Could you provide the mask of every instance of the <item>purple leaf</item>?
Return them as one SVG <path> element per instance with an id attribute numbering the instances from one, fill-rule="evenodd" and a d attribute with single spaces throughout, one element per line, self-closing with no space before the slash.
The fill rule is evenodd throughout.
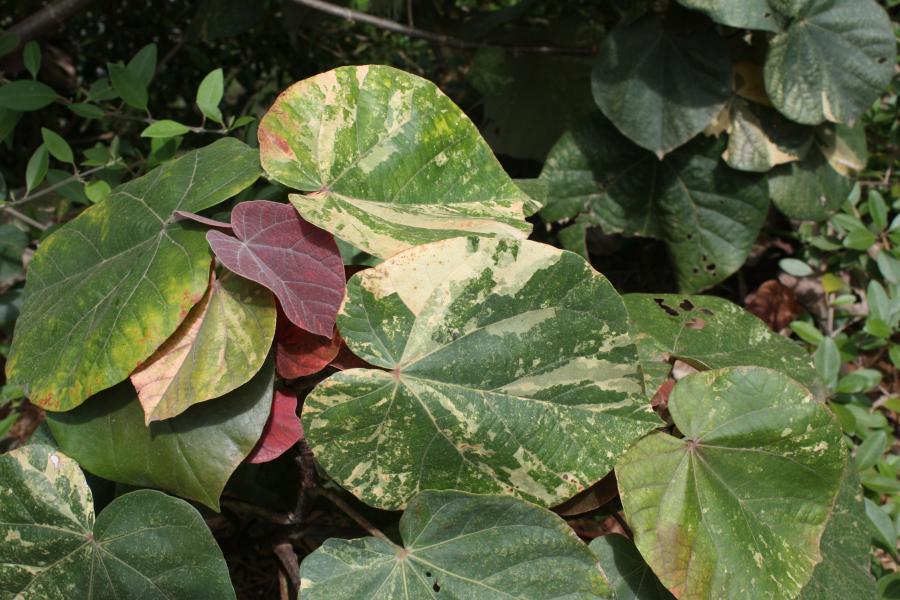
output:
<path id="1" fill-rule="evenodd" d="M 333 237 L 326 232 L 302 220 L 292 206 L 263 200 L 254 200 L 238 204 L 231 213 L 231 221 L 235 236 L 213 230 L 207 232 L 207 239 L 219 261 L 231 271 L 266 287 L 276 295 L 288 319 L 300 328 L 331 339 L 333 335 L 336 315 L 345 292 L 345 275 L 341 257 Z"/>

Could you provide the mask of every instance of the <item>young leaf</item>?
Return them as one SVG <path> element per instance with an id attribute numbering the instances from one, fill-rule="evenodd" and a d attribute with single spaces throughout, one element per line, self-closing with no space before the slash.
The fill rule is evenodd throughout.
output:
<path id="1" fill-rule="evenodd" d="M 893 76 L 896 46 L 890 20 L 884 10 L 874 0 L 845 0 L 811 1 L 788 2 L 790 23 L 786 30 L 775 36 L 770 43 L 764 70 L 766 89 L 775 107 L 793 121 L 806 124 L 816 124 L 826 121 L 849 123 L 855 121 L 883 91 Z"/>
<path id="2" fill-rule="evenodd" d="M 452 491 L 426 491 L 414 498 L 400 520 L 399 529 L 402 546 L 390 542 L 385 538 L 370 537 L 352 540 L 330 539 L 303 560 L 300 569 L 300 592 L 303 600 L 329 600 L 359 598 L 409 600 L 441 597 L 486 600 L 492 598 L 577 598 L 585 600 L 616 597 L 596 565 L 594 556 L 560 517 L 546 510 L 510 497 L 473 495 Z"/>
<path id="3" fill-rule="evenodd" d="M 22 53 L 22 57 L 23 63 L 26 69 L 31 75 L 34 80 L 36 78 L 41 66 L 41 52 L 39 44 L 33 40 L 25 44 Z"/>
<path id="4" fill-rule="evenodd" d="M 250 463 L 263 463 L 275 460 L 300 440 L 303 436 L 303 428 L 297 413 L 297 398 L 295 394 L 275 389 L 271 411 L 262 432 L 261 437 L 245 460 Z"/>
<path id="5" fill-rule="evenodd" d="M 673 596 L 662 584 L 644 560 L 630 539 L 620 535 L 609 534 L 593 539 L 589 546 L 597 558 L 602 571 L 617 594 L 617 600 L 674 600 Z"/>
<path id="6" fill-rule="evenodd" d="M 303 221 L 291 206 L 269 201 L 258 200 L 239 203 L 230 214 L 234 236 L 215 230 L 207 232 L 207 240 L 221 264 L 241 276 L 261 284 L 274 292 L 289 320 L 307 331 L 330 338 L 334 332 L 335 317 L 345 291 L 345 277 L 343 265 L 335 242 L 329 234 Z"/>
<path id="7" fill-rule="evenodd" d="M 634 22 L 622 21 L 608 34 L 600 48 L 592 76 L 592 87 L 595 100 L 608 119 L 630 140 L 661 158 L 701 132 L 722 109 L 729 97 L 731 89 L 731 65 L 725 43 L 709 21 L 703 18 L 689 20 L 681 12 L 664 18 L 652 12 Z"/>
<path id="8" fill-rule="evenodd" d="M 140 49 L 128 63 L 126 68 L 137 83 L 142 87 L 146 89 L 149 85 L 154 75 L 157 61 L 157 49 L 156 44 L 151 43 Z"/>
<path id="9" fill-rule="evenodd" d="M 145 362 L 131 376 L 148 423 L 176 416 L 191 406 L 224 395 L 249 381 L 262 367 L 271 347 L 276 321 L 275 303 L 271 293 L 255 283 L 226 272 L 223 276 L 211 279 L 209 289 L 197 305 L 193 307 L 174 334 Z"/>
<path id="10" fill-rule="evenodd" d="M 34 152 L 27 163 L 25 176 L 26 182 L 26 189 L 28 193 L 43 182 L 46 176 L 49 165 L 49 156 L 46 144 L 41 144 Z"/>
<path id="11" fill-rule="evenodd" d="M 302 418 L 307 440 L 321 466 L 344 487 L 368 503 L 383 508 L 399 508 L 421 489 L 456 489 L 481 493 L 507 493 L 549 506 L 557 504 L 606 476 L 623 449 L 659 423 L 644 395 L 637 353 L 628 331 L 626 310 L 612 286 L 579 256 L 537 242 L 473 237 L 440 241 L 414 248 L 351 277 L 337 325 L 352 352 L 380 369 L 353 369 L 330 376 L 306 397 Z"/>
<path id="12" fill-rule="evenodd" d="M 38 110 L 47 106 L 59 98 L 58 94 L 51 88 L 45 84 L 37 81 L 24 79 L 14 81 L 0 86 L 0 107 L 17 111 L 31 111 Z"/>
<path id="13" fill-rule="evenodd" d="M 116 497 L 95 519 L 93 498 L 84 476 L 75 461 L 45 445 L 29 444 L 0 457 L 0 475 L 7 493 L 0 497 L 0 553 L 3 570 L 2 590 L 7 597 L 64 600 L 75 598 L 123 598 L 128 597 L 209 598 L 234 599 L 235 595 L 222 553 L 199 512 L 187 503 L 152 490 L 139 490 Z"/>
<path id="14" fill-rule="evenodd" d="M 218 68 L 206 75 L 199 85 L 196 96 L 196 102 L 198 107 L 204 115 L 207 118 L 221 124 L 223 123 L 222 114 L 218 106 L 222 99 L 224 92 L 223 70 Z"/>
<path id="15" fill-rule="evenodd" d="M 170 219 L 175 210 L 199 211 L 225 200 L 252 184 L 259 174 L 256 152 L 232 137 L 187 154 L 115 189 L 104 202 L 92 206 L 43 241 L 30 264 L 24 304 L 5 369 L 10 380 L 28 390 L 30 400 L 50 410 L 69 410 L 93 394 L 125 379 L 137 366 L 149 357 L 174 331 L 207 289 L 211 256 L 202 232 Z"/>
<path id="16" fill-rule="evenodd" d="M 551 151 L 540 177 L 547 185 L 548 201 L 540 214 L 547 222 L 574 217 L 580 212 L 589 212 L 597 218 L 606 233 L 654 237 L 665 241 L 675 264 L 679 287 L 686 291 L 699 291 L 728 277 L 743 264 L 761 228 L 769 203 L 764 180 L 760 175 L 739 172 L 729 168 L 719 158 L 724 148 L 716 141 L 698 140 L 674 152 L 660 162 L 653 154 L 635 146 L 623 136 L 598 112 L 564 135 Z"/>
<path id="17" fill-rule="evenodd" d="M 633 328 L 645 376 L 646 390 L 657 390 L 669 374 L 671 358 L 677 358 L 700 369 L 714 369 L 733 366 L 759 366 L 781 371 L 817 393 L 819 386 L 816 373 L 805 350 L 791 341 L 773 332 L 760 320 L 740 307 L 724 299 L 710 296 L 689 296 L 654 294 L 627 294 L 623 297 Z M 654 364 L 663 367 L 658 374 Z"/>
<path id="18" fill-rule="evenodd" d="M 506 174 L 472 122 L 432 82 L 387 66 L 341 67 L 300 82 L 281 94 L 259 125 L 260 161 L 271 179 L 309 194 L 290 196 L 291 201 L 305 219 L 357 247 L 383 259 L 422 243 L 469 234 L 526 238 L 532 226 L 524 220 L 538 205 L 521 191 Z"/>
<path id="19" fill-rule="evenodd" d="M 326 337 L 310 333 L 292 324 L 279 309 L 278 324 L 275 341 L 276 363 L 276 370 L 279 376 L 285 379 L 293 379 L 313 374 L 322 370 L 336 357 L 342 345 L 342 338 L 335 333 L 330 339 Z"/>
<path id="20" fill-rule="evenodd" d="M 109 63 L 107 66 L 111 83 L 115 91 L 128 105 L 141 110 L 147 110 L 148 96 L 147 87 L 143 82 L 136 74 L 120 64 Z"/>
<path id="21" fill-rule="evenodd" d="M 634 445 L 615 467 L 624 510 L 641 554 L 672 593 L 683 600 L 756 597 L 789 598 L 798 594 L 820 560 L 819 542 L 832 511 L 846 461 L 841 431 L 833 416 L 803 388 L 783 374 L 758 367 L 734 367 L 692 374 L 677 382 L 667 405 L 683 440 L 662 432 L 651 434 Z"/>
<path id="22" fill-rule="evenodd" d="M 74 164 L 74 156 L 71 148 L 64 138 L 52 130 L 42 127 L 41 132 L 42 138 L 50 155 L 61 162 Z"/>
<path id="23" fill-rule="evenodd" d="M 97 179 L 85 184 L 84 189 L 85 194 L 91 202 L 96 203 L 102 202 L 104 200 L 109 196 L 111 189 L 108 183 L 103 180 Z"/>
<path id="24" fill-rule="evenodd" d="M 189 127 L 173 120 L 164 119 L 153 122 L 140 133 L 141 137 L 156 138 L 168 138 L 186 134 L 191 131 Z"/>
<path id="25" fill-rule="evenodd" d="M 73 410 L 48 414 L 48 424 L 61 449 L 76 460 L 87 470 L 100 477 L 128 485 L 155 487 L 196 501 L 218 512 L 220 495 L 228 479 L 253 448 L 259 438 L 271 409 L 274 369 L 270 360 L 248 383 L 216 400 L 196 405 L 176 417 L 146 425 L 142 409 L 131 384 L 126 382 L 102 392 Z"/>

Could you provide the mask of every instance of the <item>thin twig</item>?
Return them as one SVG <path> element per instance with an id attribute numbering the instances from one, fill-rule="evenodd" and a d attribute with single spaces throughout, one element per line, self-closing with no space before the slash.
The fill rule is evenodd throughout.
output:
<path id="1" fill-rule="evenodd" d="M 341 497 L 324 487 L 318 487 L 316 493 L 326 498 L 371 535 L 393 546 L 397 546 L 387 536 L 343 500 Z"/>
<path id="2" fill-rule="evenodd" d="M 7 210 L 14 207 L 31 202 L 57 189 L 75 181 L 83 181 L 84 177 L 117 164 L 118 161 L 112 161 L 110 162 L 71 176 L 49 186 L 40 189 L 36 193 L 8 203 L 0 207 L 0 211 Z"/>
<path id="3" fill-rule="evenodd" d="M 36 228 L 42 231 L 46 231 L 49 227 L 49 225 L 41 223 L 14 209 L 4 205 L 3 210 L 13 217 L 21 221 L 26 224 Z"/>
<path id="4" fill-rule="evenodd" d="M 596 55 L 596 47 L 564 47 L 544 45 L 534 46 L 527 46 L 466 40 L 405 25 L 392 20 L 379 17 L 321 0 L 291 0 L 296 3 L 319 11 L 351 21 L 371 25 L 392 32 L 458 49 L 476 49 L 495 48 L 504 49 L 514 53 L 548 54 L 565 55 Z"/>
<path id="5" fill-rule="evenodd" d="M 18 36 L 20 46 L 29 41 L 35 39 L 61 25 L 70 17 L 90 5 L 95 0 L 58 0 L 47 5 L 9 28 L 6 33 Z"/>
<path id="6" fill-rule="evenodd" d="M 300 583 L 298 558 L 290 542 L 277 543 L 273 548 L 273 553 L 275 554 L 282 566 L 285 574 L 289 579 L 291 589 L 288 598 L 296 598 L 298 593 Z"/>

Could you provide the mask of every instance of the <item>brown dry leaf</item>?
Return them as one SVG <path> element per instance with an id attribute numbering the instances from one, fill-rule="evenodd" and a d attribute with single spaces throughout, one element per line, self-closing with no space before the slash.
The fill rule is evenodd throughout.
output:
<path id="1" fill-rule="evenodd" d="M 746 297 L 745 304 L 747 310 L 761 319 L 774 331 L 781 331 L 800 316 L 804 310 L 798 301 L 793 291 L 777 280 L 767 280 L 757 290 Z"/>

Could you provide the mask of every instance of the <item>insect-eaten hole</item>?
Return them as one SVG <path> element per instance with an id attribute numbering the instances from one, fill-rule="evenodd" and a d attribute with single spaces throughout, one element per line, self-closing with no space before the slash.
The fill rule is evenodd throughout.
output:
<path id="1" fill-rule="evenodd" d="M 433 574 L 429 571 L 426 571 L 426 577 L 430 578 L 432 575 Z"/>
<path id="2" fill-rule="evenodd" d="M 875 61 L 879 64 L 883 64 L 888 61 L 886 57 L 880 57 Z"/>
<path id="3" fill-rule="evenodd" d="M 442 589 L 437 581 L 435 581 L 432 587 L 432 589 L 436 592 L 438 592 Z"/>
<path id="4" fill-rule="evenodd" d="M 673 308 L 665 303 L 664 298 L 654 298 L 655 303 L 668 314 L 671 316 L 678 316 L 678 312 Z"/>
<path id="5" fill-rule="evenodd" d="M 690 311 L 694 309 L 695 307 L 688 299 L 684 299 L 679 305 L 680 308 L 685 311 Z"/>
<path id="6" fill-rule="evenodd" d="M 716 267 L 717 266 L 713 263 L 711 263 L 706 265 L 706 270 L 711 272 L 715 271 Z"/>

